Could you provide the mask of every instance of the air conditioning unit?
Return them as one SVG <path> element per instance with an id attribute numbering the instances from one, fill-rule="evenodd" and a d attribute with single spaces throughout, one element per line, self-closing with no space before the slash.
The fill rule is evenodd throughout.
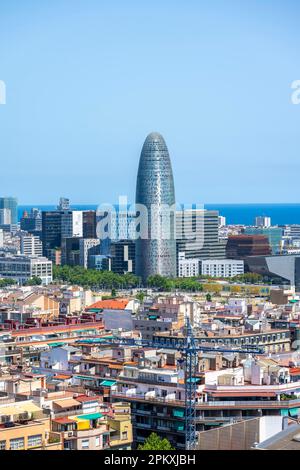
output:
<path id="1" fill-rule="evenodd" d="M 68 437 L 73 437 L 73 431 L 69 431 L 71 432 L 68 432 Z"/>
<path id="2" fill-rule="evenodd" d="M 10 422 L 10 416 L 8 415 L 2 415 L 1 418 L 1 423 L 5 423 Z"/>

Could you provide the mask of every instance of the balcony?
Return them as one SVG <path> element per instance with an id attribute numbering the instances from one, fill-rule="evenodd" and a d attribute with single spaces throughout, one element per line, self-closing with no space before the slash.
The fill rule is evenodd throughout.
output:
<path id="1" fill-rule="evenodd" d="M 215 408 L 230 409 L 234 408 L 241 409 L 276 409 L 300 407 L 300 398 L 293 400 L 284 400 L 280 401 L 276 400 L 271 401 L 261 400 L 227 401 L 216 401 L 200 402 L 196 404 L 196 409 L 208 409 Z M 169 399 L 167 397 L 147 396 L 144 394 L 127 395 L 126 393 L 116 392 L 111 396 L 116 399 L 119 398 L 125 400 L 146 402 L 153 403 L 162 403 L 167 405 L 183 407 L 185 406 L 185 400 Z"/>

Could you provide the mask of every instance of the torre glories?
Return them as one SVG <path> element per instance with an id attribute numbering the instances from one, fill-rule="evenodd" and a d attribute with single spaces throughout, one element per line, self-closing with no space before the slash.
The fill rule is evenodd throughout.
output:
<path id="1" fill-rule="evenodd" d="M 149 276 L 157 274 L 168 277 L 176 277 L 176 246 L 175 223 L 176 218 L 175 195 L 173 175 L 169 153 L 164 138 L 159 133 L 153 132 L 147 136 L 142 149 L 139 164 L 136 189 L 136 274 L 142 278 L 144 284 Z"/>

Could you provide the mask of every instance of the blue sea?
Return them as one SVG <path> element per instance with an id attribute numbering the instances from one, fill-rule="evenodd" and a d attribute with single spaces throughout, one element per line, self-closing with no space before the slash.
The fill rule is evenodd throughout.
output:
<path id="1" fill-rule="evenodd" d="M 296 224 L 300 224 L 300 203 L 276 204 L 272 204 L 205 204 L 205 209 L 218 210 L 220 214 L 226 218 L 226 223 L 229 224 L 253 225 L 256 216 L 266 216 L 271 217 L 272 225 Z M 24 210 L 30 211 L 34 207 L 38 208 L 41 210 L 55 210 L 57 206 L 51 205 L 37 205 L 27 206 L 20 205 L 18 208 L 18 215 L 20 220 Z M 89 205 L 78 205 L 70 206 L 74 209 L 81 210 L 95 210 L 98 206 L 91 204 Z"/>

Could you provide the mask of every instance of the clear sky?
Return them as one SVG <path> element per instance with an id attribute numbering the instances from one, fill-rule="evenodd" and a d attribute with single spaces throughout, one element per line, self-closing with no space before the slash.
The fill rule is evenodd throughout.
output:
<path id="1" fill-rule="evenodd" d="M 169 149 L 173 166 L 177 201 L 188 203 L 300 202 L 299 176 L 300 172 L 300 105 L 293 105 L 291 99 L 291 83 L 300 78 L 300 0 L 34 0 L 0 0 L 0 79 L 6 83 L 6 105 L 0 105 L 0 195 L 16 195 L 21 204 L 55 204 L 60 195 L 70 197 L 72 203 L 87 203 L 116 202 L 121 193 L 133 201 L 139 156 L 144 139 L 150 131 L 163 133 Z"/>

